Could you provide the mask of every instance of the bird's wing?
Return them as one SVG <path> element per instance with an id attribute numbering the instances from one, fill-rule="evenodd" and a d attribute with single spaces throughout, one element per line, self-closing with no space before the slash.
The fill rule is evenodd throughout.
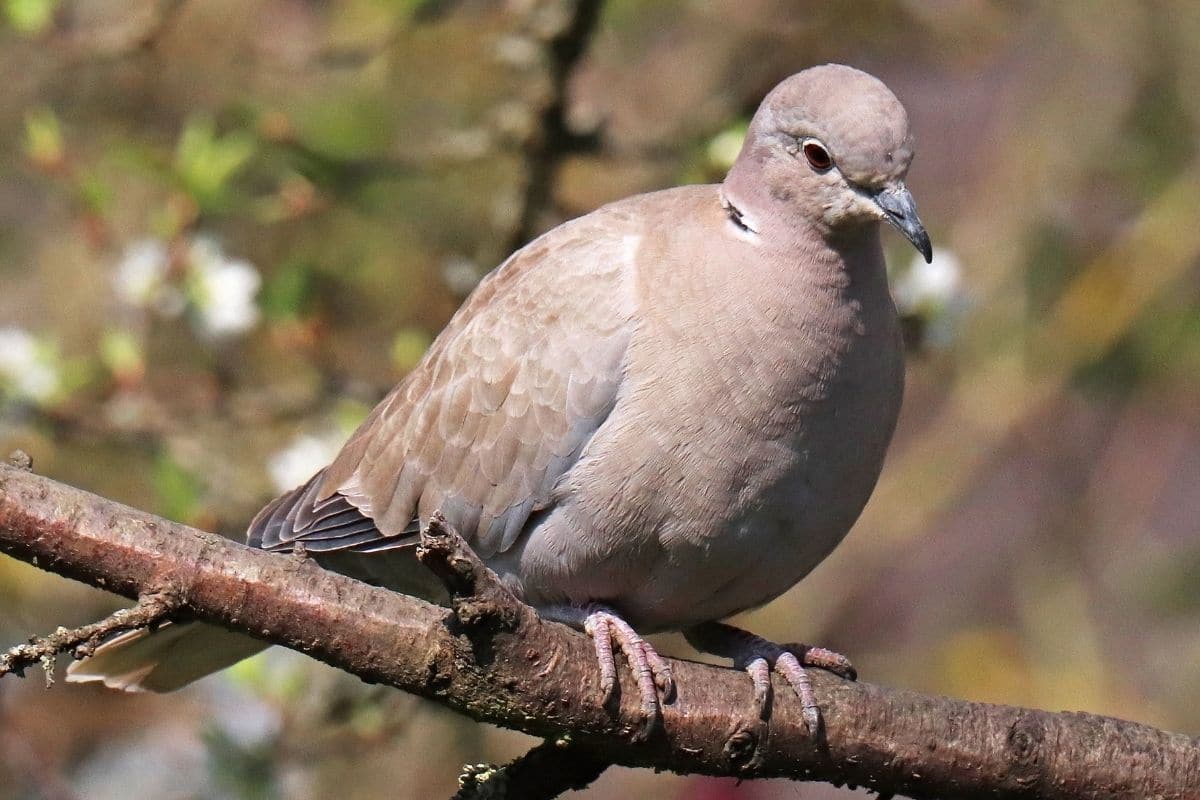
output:
<path id="1" fill-rule="evenodd" d="M 412 544 L 418 525 L 439 509 L 484 558 L 512 546 L 532 514 L 551 505 L 555 483 L 571 466 L 615 404 L 632 327 L 634 261 L 639 239 L 638 220 L 619 206 L 611 206 L 553 230 L 521 250 L 484 280 L 443 331 L 419 365 L 380 403 L 327 469 L 263 510 L 251 525 L 250 541 L 267 549 L 285 549 L 300 541 L 310 551 L 378 552 Z"/>

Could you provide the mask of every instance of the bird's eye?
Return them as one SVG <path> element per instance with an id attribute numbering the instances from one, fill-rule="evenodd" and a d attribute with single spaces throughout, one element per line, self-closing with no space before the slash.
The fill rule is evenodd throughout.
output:
<path id="1" fill-rule="evenodd" d="M 819 143 L 814 140 L 808 140 L 802 144 L 802 150 L 810 166 L 817 171 L 824 171 L 829 169 L 834 165 L 831 157 L 827 150 Z"/>

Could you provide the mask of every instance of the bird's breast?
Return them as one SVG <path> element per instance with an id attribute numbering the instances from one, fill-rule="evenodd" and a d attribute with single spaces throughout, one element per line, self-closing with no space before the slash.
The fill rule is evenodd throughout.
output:
<path id="1" fill-rule="evenodd" d="M 639 321 L 627 353 L 623 382 L 613 411 L 559 487 L 560 504 L 532 531 L 513 570 L 521 573 L 528 598 L 535 602 L 607 602 L 621 610 L 632 623 L 646 629 L 673 628 L 724 616 L 767 602 L 795 584 L 843 539 L 872 491 L 896 420 L 902 385 L 902 361 L 895 312 L 879 269 L 879 282 L 856 282 L 837 276 L 805 286 L 773 276 L 738 275 L 735 269 L 697 269 L 686 275 L 663 271 L 642 290 Z M 713 259 L 729 258 L 714 247 Z"/>

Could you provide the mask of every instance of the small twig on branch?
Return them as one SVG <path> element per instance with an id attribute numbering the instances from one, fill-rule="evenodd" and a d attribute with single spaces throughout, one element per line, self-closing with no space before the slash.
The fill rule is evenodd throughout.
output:
<path id="1" fill-rule="evenodd" d="M 8 466 L 15 469 L 23 471 L 32 471 L 33 467 L 33 462 L 31 457 L 23 450 L 18 449 L 11 452 L 7 460 Z"/>
<path id="2" fill-rule="evenodd" d="M 451 800 L 550 800 L 566 792 L 585 788 L 604 772 L 609 763 L 574 745 L 567 739 L 547 740 L 524 755 L 502 766 L 484 764 L 467 766 L 459 779 L 460 789 Z"/>
<path id="3" fill-rule="evenodd" d="M 152 594 L 141 598 L 135 606 L 118 610 L 103 620 L 72 629 L 60 627 L 51 634 L 31 638 L 28 643 L 15 646 L 0 655 L 0 677 L 11 672 L 23 677 L 25 668 L 40 664 L 45 671 L 47 688 L 53 684 L 54 667 L 57 654 L 71 650 L 76 658 L 88 657 L 104 639 L 115 633 L 152 626 L 164 621 L 178 608 L 178 604 L 165 595 Z"/>
<path id="4" fill-rule="evenodd" d="M 518 600 L 482 562 L 457 532 L 449 526 L 441 512 L 435 512 L 428 525 L 421 531 L 417 557 L 422 563 L 441 579 L 451 598 L 451 609 L 456 620 L 466 629 L 513 630 L 521 624 L 530 624 L 536 617 L 536 613 Z"/>
<path id="5" fill-rule="evenodd" d="M 738 722 L 753 715 L 752 686 L 740 671 L 678 660 L 670 662 L 678 687 L 675 702 L 664 706 L 660 729 L 646 741 L 632 741 L 641 724 L 637 690 L 629 670 L 620 670 L 619 705 L 606 708 L 598 691 L 600 678 L 591 641 L 562 625 L 546 622 L 505 592 L 486 588 L 494 581 L 454 540 L 435 531 L 425 538 L 426 564 L 446 564 L 452 574 L 453 612 L 323 570 L 311 561 L 263 552 L 141 512 L 0 463 L 0 551 L 48 570 L 133 598 L 160 592 L 177 598 L 187 615 L 304 652 L 374 683 L 384 683 L 433 700 L 469 716 L 554 741 L 566 737 L 598 763 L 740 777 L 783 777 L 854 785 L 915 798 L 1089 800 L 1136 798 L 1191 800 L 1200 796 L 1200 740 L 1134 723 L 1082 713 L 1056 713 L 962 701 L 813 674 L 825 719 L 825 739 L 818 743 L 808 734 L 799 703 L 779 686 L 768 724 L 759 731 Z"/>

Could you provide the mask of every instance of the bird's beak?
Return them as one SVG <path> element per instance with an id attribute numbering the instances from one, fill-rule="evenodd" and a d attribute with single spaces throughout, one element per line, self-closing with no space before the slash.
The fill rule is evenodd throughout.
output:
<path id="1" fill-rule="evenodd" d="M 910 192 L 903 183 L 898 182 L 881 190 L 874 196 L 874 200 L 884 213 L 887 220 L 904 235 L 923 256 L 927 263 L 932 262 L 932 247 L 930 239 L 922 223 L 917 214 L 915 202 Z"/>

